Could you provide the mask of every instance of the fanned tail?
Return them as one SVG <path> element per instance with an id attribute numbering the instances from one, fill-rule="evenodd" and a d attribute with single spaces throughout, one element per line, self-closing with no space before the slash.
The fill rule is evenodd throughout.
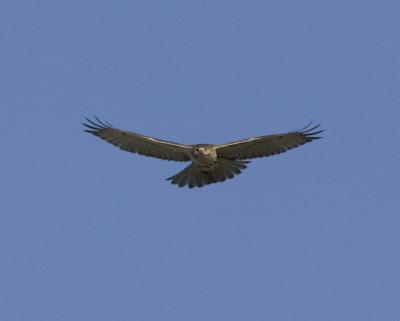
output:
<path id="1" fill-rule="evenodd" d="M 221 182 L 232 178 L 236 175 L 240 174 L 242 170 L 246 168 L 249 161 L 237 160 L 233 160 L 219 159 L 215 165 L 214 169 L 211 171 L 204 171 L 200 168 L 194 164 L 190 165 L 183 170 L 177 174 L 171 177 L 167 178 L 167 180 L 170 180 L 172 184 L 176 184 L 180 187 L 188 186 L 189 188 L 200 187 L 214 183 Z"/>

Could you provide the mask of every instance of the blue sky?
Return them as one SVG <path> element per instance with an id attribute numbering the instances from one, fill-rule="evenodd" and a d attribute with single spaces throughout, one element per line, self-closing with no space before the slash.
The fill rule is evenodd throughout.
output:
<path id="1" fill-rule="evenodd" d="M 400 75 L 399 4 L 395 1 L 97 1 L 2 1 L 0 5 L 0 115 L 1 119 L 0 242 L 0 321 L 116 320 L 169 321 L 348 320 L 397 320 L 400 316 L 399 158 Z M 326 129 L 323 139 L 282 155 L 253 161 L 243 174 L 230 181 L 193 190 L 176 188 L 164 180 L 186 166 L 126 153 L 82 131 L 82 120 L 95 114 L 118 127 L 184 143 L 221 143 L 246 137 L 293 130 L 314 119 Z"/>

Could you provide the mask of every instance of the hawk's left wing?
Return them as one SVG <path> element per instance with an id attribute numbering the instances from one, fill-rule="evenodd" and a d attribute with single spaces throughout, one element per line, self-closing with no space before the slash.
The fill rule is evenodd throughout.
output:
<path id="1" fill-rule="evenodd" d="M 190 145 L 185 145 L 146 136 L 136 133 L 118 129 L 113 127 L 109 124 L 103 122 L 96 118 L 97 123 L 86 118 L 87 122 L 82 124 L 88 128 L 85 131 L 101 138 L 123 150 L 148 156 L 166 160 L 183 161 L 190 161 Z"/>
<path id="2" fill-rule="evenodd" d="M 261 137 L 255 137 L 243 140 L 220 145 L 216 145 L 217 156 L 229 159 L 248 159 L 269 156 L 282 153 L 288 150 L 320 138 L 322 137 L 315 136 L 324 131 L 322 130 L 317 130 L 320 125 L 315 126 L 310 128 L 310 123 L 302 129 L 284 134 L 260 136 Z"/>

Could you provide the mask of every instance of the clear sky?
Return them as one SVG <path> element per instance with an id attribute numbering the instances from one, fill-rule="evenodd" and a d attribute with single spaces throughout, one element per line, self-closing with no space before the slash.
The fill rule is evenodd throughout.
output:
<path id="1" fill-rule="evenodd" d="M 400 40 L 400 2 L 383 0 L 305 1 L 92 1 L 4 1 L 0 1 L 0 165 L 0 321 L 257 321 L 261 320 L 282 321 L 392 321 L 400 319 L 400 211 L 399 196 Z M 200 189 L 180 189 L 164 180 L 184 168 L 186 164 L 163 161 L 127 153 L 83 132 L 82 120 L 95 114 L 117 127 L 183 143 L 221 143 L 247 137 L 293 130 L 311 121 L 323 123 L 324 138 L 282 155 L 253 161 L 243 173 L 232 180 Z"/>

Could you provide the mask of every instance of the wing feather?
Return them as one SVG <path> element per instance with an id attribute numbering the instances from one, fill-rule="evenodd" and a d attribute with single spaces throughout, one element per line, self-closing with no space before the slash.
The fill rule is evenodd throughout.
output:
<path id="1" fill-rule="evenodd" d="M 301 129 L 287 133 L 275 135 L 270 135 L 255 137 L 220 145 L 216 145 L 217 156 L 229 159 L 247 159 L 270 156 L 282 153 L 322 137 L 316 136 L 324 131 L 322 130 L 318 130 L 320 124 L 312 127 L 310 122 L 308 125 Z"/>
<path id="2" fill-rule="evenodd" d="M 146 136 L 136 133 L 118 129 L 106 122 L 104 122 L 95 117 L 96 122 L 86 118 L 87 123 L 82 123 L 86 127 L 85 131 L 94 135 L 118 147 L 123 150 L 147 156 L 154 157 L 166 160 L 183 161 L 189 161 L 190 159 L 189 153 L 190 149 L 190 145 L 185 145 Z"/>

